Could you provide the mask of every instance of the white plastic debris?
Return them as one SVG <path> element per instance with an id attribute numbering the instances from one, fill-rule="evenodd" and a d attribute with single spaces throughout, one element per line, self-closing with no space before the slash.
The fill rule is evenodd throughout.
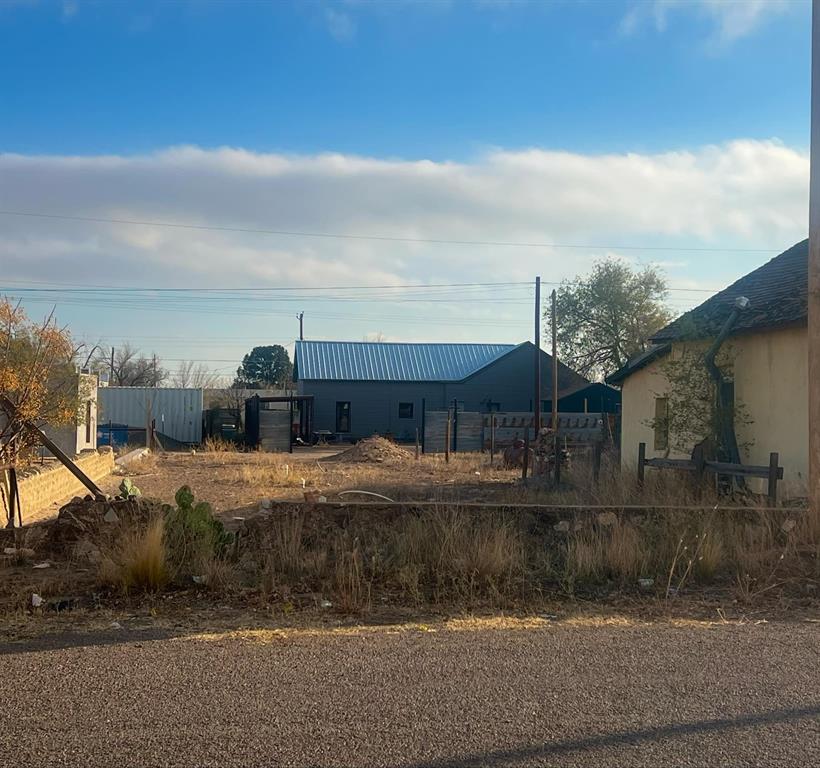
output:
<path id="1" fill-rule="evenodd" d="M 323 599 L 320 603 L 320 607 L 324 609 L 327 609 L 332 608 L 332 602 L 326 599 Z"/>
<path id="2" fill-rule="evenodd" d="M 568 532 L 570 529 L 570 522 L 565 520 L 564 520 L 557 523 L 553 526 L 554 530 L 558 532 Z"/>
<path id="3" fill-rule="evenodd" d="M 122 625 L 118 622 L 116 621 L 112 621 L 110 625 L 110 629 L 120 630 L 122 629 Z"/>
<path id="4" fill-rule="evenodd" d="M 654 585 L 654 578 L 639 578 L 638 583 L 640 588 L 646 590 L 651 589 Z"/>
<path id="5" fill-rule="evenodd" d="M 192 579 L 194 583 L 200 585 L 205 583 L 205 577 L 201 575 L 194 575 L 193 574 Z"/>
<path id="6" fill-rule="evenodd" d="M 51 563 L 47 561 L 43 561 L 45 562 L 34 564 L 33 567 L 35 569 L 46 569 L 51 567 Z"/>
<path id="7" fill-rule="evenodd" d="M 37 593 L 33 593 L 31 599 L 31 603 L 33 608 L 37 608 L 42 606 L 44 602 L 43 598 Z"/>
<path id="8" fill-rule="evenodd" d="M 4 554 L 12 556 L 16 555 L 17 551 L 15 547 L 5 547 L 4 550 Z"/>

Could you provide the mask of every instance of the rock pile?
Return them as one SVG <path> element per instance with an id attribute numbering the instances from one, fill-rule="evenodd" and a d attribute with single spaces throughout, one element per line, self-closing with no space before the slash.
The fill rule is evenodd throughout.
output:
<path id="1" fill-rule="evenodd" d="M 137 528 L 146 526 L 153 515 L 162 514 L 162 503 L 140 497 L 125 499 L 112 499 L 105 501 L 97 501 L 88 496 L 84 498 L 76 497 L 61 508 L 56 519 L 49 525 L 43 548 L 53 554 L 94 560 L 101 549 L 121 534 L 125 527 Z"/>

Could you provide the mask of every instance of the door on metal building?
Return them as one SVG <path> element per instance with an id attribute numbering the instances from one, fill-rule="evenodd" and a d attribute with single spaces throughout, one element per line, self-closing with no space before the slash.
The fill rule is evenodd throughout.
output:
<path id="1" fill-rule="evenodd" d="M 350 432 L 351 403 L 347 401 L 336 401 L 336 433 L 346 433 Z"/>

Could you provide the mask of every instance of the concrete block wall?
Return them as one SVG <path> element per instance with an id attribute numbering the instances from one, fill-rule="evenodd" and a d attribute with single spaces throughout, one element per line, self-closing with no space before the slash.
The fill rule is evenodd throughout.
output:
<path id="1" fill-rule="evenodd" d="M 24 523 L 28 516 L 65 498 L 76 496 L 83 496 L 88 493 L 83 484 L 60 463 L 46 471 L 28 476 L 19 480 L 20 496 Z M 114 468 L 114 453 L 110 447 L 104 446 L 97 450 L 85 452 L 75 462 L 92 481 L 97 482 L 110 475 Z"/>

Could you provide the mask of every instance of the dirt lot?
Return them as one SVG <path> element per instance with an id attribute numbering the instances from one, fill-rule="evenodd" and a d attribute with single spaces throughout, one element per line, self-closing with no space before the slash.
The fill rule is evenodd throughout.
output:
<path id="1" fill-rule="evenodd" d="M 452 498 L 463 500 L 481 500 L 505 495 L 519 487 L 520 471 L 506 470 L 489 466 L 489 456 L 485 454 L 461 454 L 453 457 L 448 465 L 441 456 L 422 456 L 417 462 L 412 452 L 396 447 L 398 458 L 389 457 L 382 461 L 353 462 L 341 460 L 342 454 L 338 449 L 308 449 L 286 454 L 225 452 L 166 453 L 148 457 L 132 464 L 120 475 L 113 475 L 102 484 L 104 492 L 115 494 L 124 476 L 130 476 L 144 494 L 171 503 L 177 489 L 184 484 L 189 485 L 198 498 L 211 503 L 216 513 L 229 518 L 233 515 L 243 515 L 257 508 L 261 499 L 304 500 L 304 490 L 318 490 L 330 500 L 341 500 L 339 493 L 349 490 L 362 490 L 385 495 L 390 499 L 419 501 Z M 365 500 L 365 495 L 347 495 L 348 500 Z"/>

